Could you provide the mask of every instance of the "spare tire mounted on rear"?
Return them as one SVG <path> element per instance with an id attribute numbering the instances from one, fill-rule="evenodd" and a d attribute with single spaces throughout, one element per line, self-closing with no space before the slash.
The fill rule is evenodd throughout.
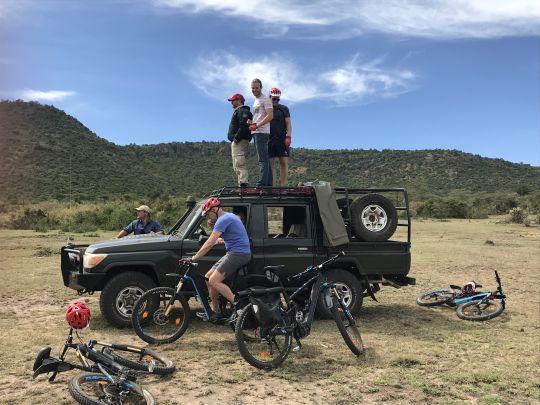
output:
<path id="1" fill-rule="evenodd" d="M 354 234 L 358 239 L 369 242 L 378 242 L 388 240 L 394 233 L 397 227 L 397 211 L 393 203 L 387 198 L 378 194 L 369 194 L 357 198 L 350 204 L 351 217 Z"/>

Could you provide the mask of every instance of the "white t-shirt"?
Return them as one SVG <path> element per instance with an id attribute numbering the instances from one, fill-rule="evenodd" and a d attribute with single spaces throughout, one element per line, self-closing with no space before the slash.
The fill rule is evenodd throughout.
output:
<path id="1" fill-rule="evenodd" d="M 256 98 L 253 107 L 253 117 L 252 122 L 257 123 L 263 119 L 266 115 L 268 110 L 274 109 L 273 108 L 272 102 L 270 98 L 263 95 L 259 96 L 261 97 Z M 270 121 L 264 125 L 258 128 L 252 133 L 270 133 Z"/>

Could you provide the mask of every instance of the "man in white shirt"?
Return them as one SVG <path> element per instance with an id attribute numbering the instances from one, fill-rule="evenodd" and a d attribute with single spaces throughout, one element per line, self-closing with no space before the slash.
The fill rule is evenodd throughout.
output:
<path id="1" fill-rule="evenodd" d="M 262 90 L 262 84 L 261 80 L 256 78 L 252 80 L 251 85 L 252 92 L 255 97 L 255 101 L 252 108 L 253 116 L 252 124 L 248 126 L 253 135 L 258 156 L 258 161 L 260 169 L 260 178 L 256 185 L 257 187 L 272 186 L 272 172 L 270 166 L 268 155 L 268 143 L 270 135 L 270 122 L 273 118 L 273 106 L 270 98 L 263 95 Z"/>

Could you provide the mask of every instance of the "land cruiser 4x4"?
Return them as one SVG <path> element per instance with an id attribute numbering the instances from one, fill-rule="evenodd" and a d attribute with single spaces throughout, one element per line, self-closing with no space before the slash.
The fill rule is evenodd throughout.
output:
<path id="1" fill-rule="evenodd" d="M 342 291 L 346 303 L 354 313 L 359 311 L 365 295 L 373 297 L 381 284 L 396 287 L 413 284 L 415 280 L 407 276 L 410 268 L 410 218 L 407 192 L 403 189 L 373 189 L 331 188 L 327 182 L 313 182 L 301 187 L 285 188 L 244 188 L 228 187 L 213 191 L 208 196 L 218 196 L 224 209 L 238 214 L 245 222 L 252 247 L 252 260 L 242 272 L 245 276 L 264 274 L 264 266 L 285 265 L 285 276 L 303 271 L 307 266 L 320 263 L 341 250 L 346 253 L 335 265 L 330 277 Z M 134 236 L 87 245 L 68 244 L 61 249 L 61 270 L 64 284 L 82 294 L 101 291 L 100 308 L 103 315 L 111 324 L 122 327 L 130 325 L 130 319 L 134 303 L 146 290 L 161 285 L 172 286 L 175 279 L 164 276 L 177 268 L 179 258 L 194 254 L 211 232 L 201 216 L 201 205 L 188 200 L 186 211 L 165 235 L 150 234 Z M 200 260 L 197 271 L 204 273 L 225 253 L 223 244 L 218 244 Z M 319 305 L 319 316 L 329 316 L 324 305 Z M 394 234 L 399 226 L 404 231 Z"/>

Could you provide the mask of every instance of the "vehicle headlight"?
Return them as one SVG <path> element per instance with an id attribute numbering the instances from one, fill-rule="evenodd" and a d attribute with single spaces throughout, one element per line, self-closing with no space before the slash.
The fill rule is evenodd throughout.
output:
<path id="1" fill-rule="evenodd" d="M 107 254 L 100 254 L 86 253 L 84 254 L 83 263 L 83 267 L 86 268 L 92 268 L 96 266 L 102 262 L 107 256 Z"/>

